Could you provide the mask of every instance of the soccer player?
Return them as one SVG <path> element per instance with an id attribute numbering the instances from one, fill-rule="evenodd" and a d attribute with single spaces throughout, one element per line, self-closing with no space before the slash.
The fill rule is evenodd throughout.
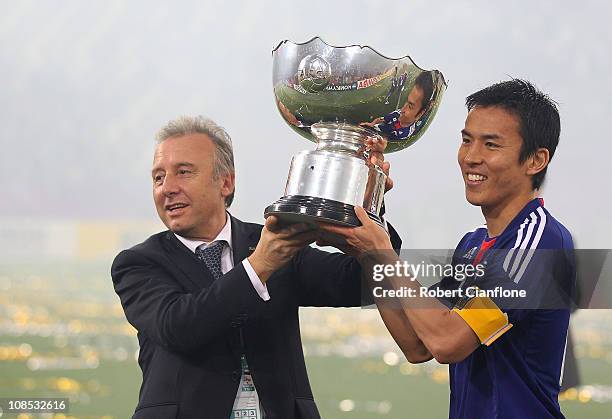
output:
<path id="1" fill-rule="evenodd" d="M 433 94 L 433 81 L 430 72 L 422 72 L 415 80 L 414 84 L 407 98 L 406 104 L 401 108 L 390 113 L 383 117 L 379 117 L 370 122 L 361 123 L 360 125 L 372 128 L 379 132 L 386 133 L 390 141 L 401 141 L 406 139 L 415 134 L 422 124 L 421 117 L 425 114 Z"/>
<path id="2" fill-rule="evenodd" d="M 402 92 L 403 92 L 405 88 L 405 84 L 407 80 L 407 72 L 404 71 L 399 78 L 398 86 L 400 93 L 399 91 L 398 99 L 396 105 L 396 110 L 399 106 L 399 104 L 401 100 Z"/>
<path id="3" fill-rule="evenodd" d="M 410 362 L 422 362 L 435 358 L 438 362 L 450 364 L 450 419 L 489 418 L 563 418 L 558 400 L 570 313 L 564 298 L 550 298 L 572 292 L 575 273 L 572 238 L 567 229 L 550 214 L 537 194 L 559 140 L 560 120 L 556 104 L 527 81 L 513 79 L 493 85 L 468 96 L 466 103 L 468 111 L 457 156 L 468 202 L 480 208 L 487 224 L 466 234 L 459 243 L 453 257 L 453 267 L 462 263 L 484 267 L 484 277 L 463 279 L 446 277 L 432 289 L 447 291 L 464 290 L 456 298 L 438 299 L 418 294 L 424 289 L 416 282 L 392 274 L 388 282 L 396 291 L 402 287 L 413 289 L 415 296 L 400 299 L 401 308 L 391 307 L 379 298 L 377 304 L 386 326 Z M 389 252 L 367 253 L 373 250 L 392 249 L 384 231 L 369 219 L 362 208 L 355 208 L 363 226 L 354 228 L 325 225 L 324 229 L 344 237 L 348 244 L 341 250 L 359 256 L 362 265 L 395 264 L 398 259 Z M 497 298 L 466 292 L 477 284 L 482 292 L 500 287 L 510 291 L 523 291 L 527 296 L 526 300 Z"/>
<path id="4" fill-rule="evenodd" d="M 398 83 L 399 81 L 397 77 L 398 70 L 397 66 L 395 66 L 394 71 L 394 75 L 392 76 L 390 89 L 389 90 L 385 98 L 385 104 L 389 104 L 389 100 L 392 95 L 398 88 Z"/>

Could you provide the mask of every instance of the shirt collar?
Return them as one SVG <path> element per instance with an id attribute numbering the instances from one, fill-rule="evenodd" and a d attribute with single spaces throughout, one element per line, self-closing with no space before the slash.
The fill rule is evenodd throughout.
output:
<path id="1" fill-rule="evenodd" d="M 510 234 L 514 235 L 519 227 L 529 216 L 531 212 L 536 211 L 538 207 L 544 207 L 544 203 L 543 198 L 539 197 L 535 198 L 526 204 L 524 208 L 520 211 L 510 223 L 498 237 L 500 237 L 506 234 Z"/>
<path id="2" fill-rule="evenodd" d="M 195 240 L 186 238 L 174 233 L 177 239 L 183 243 L 188 249 L 195 253 L 196 249 L 203 244 L 208 245 L 211 243 L 218 241 L 223 241 L 227 242 L 229 248 L 232 249 L 231 230 L 231 216 L 227 212 L 226 221 L 224 226 L 217 236 L 210 242 L 206 242 L 201 240 Z"/>

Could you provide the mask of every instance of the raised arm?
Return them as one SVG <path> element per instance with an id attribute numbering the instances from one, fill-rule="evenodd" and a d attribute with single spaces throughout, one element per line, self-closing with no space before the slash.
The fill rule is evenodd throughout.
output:
<path id="1" fill-rule="evenodd" d="M 417 362 L 428 359 L 428 353 L 441 363 L 454 363 L 463 360 L 479 346 L 480 342 L 477 335 L 461 316 L 455 311 L 450 310 L 435 298 L 419 296 L 420 284 L 416 281 L 406 281 L 405 278 L 389 277 L 388 282 L 391 289 L 409 288 L 414 290 L 414 297 L 397 299 L 401 302 L 401 308 L 393 309 L 383 307 L 381 315 L 390 332 L 408 359 Z M 350 228 L 331 226 L 322 226 L 325 230 L 343 236 L 354 252 L 360 255 L 359 259 L 362 266 L 371 266 L 375 264 L 394 264 L 400 259 L 393 251 L 386 232 L 370 220 L 363 208 L 356 208 L 356 213 L 362 223 L 362 227 Z"/>
<path id="2" fill-rule="evenodd" d="M 238 264 L 231 270 L 207 287 L 195 292 L 186 291 L 167 267 L 173 261 L 163 260 L 140 249 L 123 251 L 114 260 L 111 270 L 115 291 L 119 296 L 128 321 L 141 333 L 165 347 L 178 352 L 189 352 L 197 350 L 215 337 L 240 324 L 245 315 L 264 302 L 257 293 L 242 263 Z M 249 258 L 249 262 L 262 282 L 266 282 L 272 272 L 289 262 L 297 251 L 315 240 L 318 233 L 306 225 L 294 225 L 283 229 L 275 228 L 275 220 L 269 220 L 262 230 L 261 238 L 254 253 Z"/>

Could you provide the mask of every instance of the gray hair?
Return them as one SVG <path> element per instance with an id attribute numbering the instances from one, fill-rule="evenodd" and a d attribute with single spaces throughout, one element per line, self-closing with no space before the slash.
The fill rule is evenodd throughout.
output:
<path id="1" fill-rule="evenodd" d="M 174 120 L 168 122 L 165 126 L 160 129 L 156 135 L 156 142 L 159 144 L 169 138 L 183 136 L 197 133 L 206 135 L 213 143 L 215 147 L 215 162 L 213 170 L 213 178 L 217 179 L 221 176 L 226 174 L 235 173 L 233 151 L 231 139 L 225 129 L 217 124 L 211 119 L 199 115 L 194 117 L 188 116 L 182 116 Z M 235 191 L 233 191 L 230 195 L 225 198 L 225 206 L 229 208 L 233 200 Z"/>

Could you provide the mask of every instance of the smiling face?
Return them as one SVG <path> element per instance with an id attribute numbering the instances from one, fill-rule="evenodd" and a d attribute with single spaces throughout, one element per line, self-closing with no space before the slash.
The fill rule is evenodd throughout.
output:
<path id="1" fill-rule="evenodd" d="M 170 230 L 184 237 L 205 240 L 213 240 L 225 223 L 225 197 L 230 195 L 234 189 L 234 173 L 220 176 L 214 180 L 213 172 L 215 161 L 215 145 L 205 134 L 195 133 L 179 137 L 172 137 L 165 140 L 158 145 L 155 152 L 152 172 L 154 200 L 159 217 Z"/>
<path id="2" fill-rule="evenodd" d="M 465 122 L 465 127 L 462 131 L 462 142 L 458 154 L 458 160 L 462 173 L 465 185 L 466 198 L 471 204 L 482 207 L 483 212 L 492 211 L 501 211 L 505 208 L 514 207 L 521 208 L 533 195 L 531 180 L 533 171 L 530 167 L 531 159 L 519 164 L 519 155 L 523 141 L 519 131 L 519 118 L 500 107 L 475 107 L 469 112 Z"/>

